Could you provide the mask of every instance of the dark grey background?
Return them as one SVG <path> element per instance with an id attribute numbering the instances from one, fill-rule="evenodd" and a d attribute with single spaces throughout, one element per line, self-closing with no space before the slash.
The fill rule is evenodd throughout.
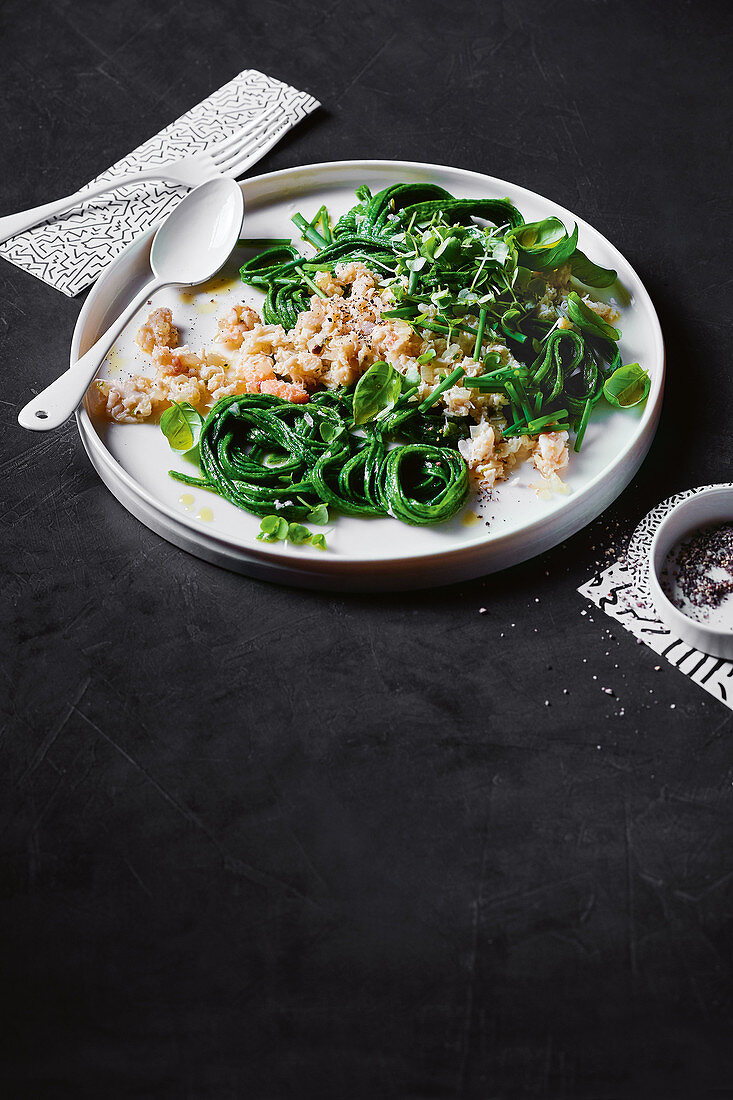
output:
<path id="1" fill-rule="evenodd" d="M 64 368 L 79 304 L 0 261 L 3 594 L 2 897 L 3 1096 L 13 1097 L 332 1098 L 699 1097 L 733 1095 L 731 974 L 733 858 L 733 722 L 729 711 L 596 612 L 584 617 L 576 589 L 649 508 L 673 491 L 731 477 L 730 5 L 722 3 L 487 2 L 197 2 L 4 0 L 0 41 L 0 212 L 36 205 L 79 186 L 246 67 L 258 67 L 317 95 L 325 107 L 264 159 L 262 170 L 338 158 L 388 157 L 434 161 L 493 173 L 550 196 L 588 220 L 617 244 L 644 278 L 663 321 L 670 372 L 661 430 L 637 480 L 596 524 L 542 559 L 475 583 L 419 594 L 372 597 L 322 595 L 266 585 L 218 570 L 166 544 L 126 514 L 92 473 L 72 423 L 55 435 L 29 436 L 16 427 L 17 406 Z"/>

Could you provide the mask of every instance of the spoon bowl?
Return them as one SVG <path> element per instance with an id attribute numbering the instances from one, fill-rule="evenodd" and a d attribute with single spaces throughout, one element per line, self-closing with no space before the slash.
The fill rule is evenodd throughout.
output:
<path id="1" fill-rule="evenodd" d="M 244 198 L 239 184 L 231 178 L 220 176 L 207 181 L 189 193 L 157 229 L 151 251 L 152 280 L 147 283 L 102 336 L 82 357 L 23 408 L 18 417 L 19 424 L 30 431 L 48 431 L 60 426 L 74 413 L 111 346 L 143 303 L 155 292 L 169 285 L 190 286 L 205 282 L 223 267 L 237 243 L 244 218 Z"/>
<path id="2" fill-rule="evenodd" d="M 235 181 L 225 177 L 217 177 L 206 182 L 189 193 L 158 228 L 153 241 L 150 259 L 153 272 L 163 285 L 193 285 L 206 281 L 218 272 L 228 259 L 239 236 L 244 216 L 244 201 L 241 189 Z"/>

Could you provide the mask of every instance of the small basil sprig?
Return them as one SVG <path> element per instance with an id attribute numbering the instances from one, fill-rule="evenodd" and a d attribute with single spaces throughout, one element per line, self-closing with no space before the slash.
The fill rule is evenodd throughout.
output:
<path id="1" fill-rule="evenodd" d="M 606 399 L 613 406 L 625 409 L 637 406 L 645 400 L 650 390 L 651 380 L 647 372 L 637 363 L 631 363 L 616 369 L 604 383 L 603 391 Z"/>
<path id="2" fill-rule="evenodd" d="M 373 364 L 361 377 L 354 391 L 353 404 L 353 421 L 356 426 L 363 424 L 392 409 L 400 394 L 402 386 L 402 377 L 398 371 L 387 362 L 381 361 Z"/>
<path id="3" fill-rule="evenodd" d="M 160 426 L 161 430 L 167 439 L 172 449 L 180 453 L 184 454 L 192 450 L 197 445 L 203 423 L 203 419 L 196 409 L 188 402 L 175 402 L 161 415 Z"/>
<path id="4" fill-rule="evenodd" d="M 594 335 L 617 342 L 620 338 L 620 332 L 606 322 L 585 303 L 576 292 L 572 291 L 567 296 L 568 318 L 581 329 L 589 332 Z"/>

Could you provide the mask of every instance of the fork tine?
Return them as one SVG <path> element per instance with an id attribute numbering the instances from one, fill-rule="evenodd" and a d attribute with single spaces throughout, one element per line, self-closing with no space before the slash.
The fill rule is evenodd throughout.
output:
<path id="1" fill-rule="evenodd" d="M 240 146 L 230 150 L 220 157 L 216 158 L 216 164 L 219 171 L 223 173 L 230 172 L 237 163 L 258 151 L 267 141 L 271 133 L 276 132 L 280 135 L 289 128 L 289 120 L 283 120 L 282 126 L 277 126 L 277 131 L 273 131 L 271 124 L 264 124 L 257 133 L 249 135 L 248 139 Z"/>
<path id="2" fill-rule="evenodd" d="M 221 173 L 237 178 L 243 174 L 248 168 L 262 159 L 265 155 L 281 138 L 289 130 L 289 122 L 286 118 L 278 129 L 260 134 L 259 139 L 246 149 L 241 150 L 227 157 L 223 165 L 218 168 Z"/>
<path id="3" fill-rule="evenodd" d="M 255 143 L 226 159 L 226 161 L 217 166 L 217 170 L 224 175 L 238 175 L 238 167 L 243 161 L 249 163 L 251 159 L 255 160 L 262 156 L 266 150 L 266 141 Z M 263 139 L 270 136 L 262 134 Z"/>
<path id="4" fill-rule="evenodd" d="M 221 140 L 212 145 L 206 152 L 216 161 L 222 154 L 227 153 L 238 147 L 246 138 L 260 130 L 262 126 L 278 109 L 278 105 L 274 105 L 262 114 L 251 120 L 228 137 Z"/>
<path id="5" fill-rule="evenodd" d="M 267 119 L 257 130 L 249 134 L 241 142 L 222 153 L 218 153 L 214 159 L 219 167 L 223 164 L 227 164 L 233 159 L 246 154 L 257 147 L 264 134 L 269 133 L 272 128 L 272 119 Z"/>

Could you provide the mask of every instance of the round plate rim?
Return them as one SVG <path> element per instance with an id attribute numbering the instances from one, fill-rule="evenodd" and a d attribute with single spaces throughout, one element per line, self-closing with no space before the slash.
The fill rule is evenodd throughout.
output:
<path id="1" fill-rule="evenodd" d="M 652 386 L 646 407 L 633 436 L 610 464 L 596 474 L 583 488 L 566 499 L 560 508 L 550 514 L 538 517 L 517 531 L 508 534 L 480 535 L 446 551 L 426 550 L 379 559 L 379 572 L 408 568 L 417 561 L 423 569 L 432 563 L 437 573 L 458 559 L 473 557 L 483 548 L 499 556 L 502 547 L 519 539 L 525 544 L 536 536 L 540 549 L 516 555 L 519 562 L 548 548 L 542 537 L 543 528 L 583 510 L 582 505 L 595 495 L 601 482 L 609 482 L 638 447 L 613 496 L 607 501 L 600 493 L 601 506 L 572 527 L 570 534 L 577 533 L 621 494 L 638 470 L 652 442 L 660 414 L 666 371 L 664 342 L 660 322 L 646 287 L 633 266 L 604 234 L 553 199 L 509 181 L 471 170 L 426 162 L 374 159 L 316 162 L 264 173 L 239 181 L 247 199 L 247 187 L 265 182 L 276 184 L 307 172 L 326 174 L 374 169 L 392 172 L 437 172 L 490 183 L 495 189 L 508 189 L 519 206 L 523 195 L 552 205 L 558 212 L 600 237 L 637 280 L 634 293 L 644 300 L 653 329 L 654 356 Z M 279 565 L 327 574 L 375 569 L 375 559 L 350 555 L 328 556 L 319 551 L 300 552 L 296 559 L 288 548 L 278 549 L 276 545 L 255 546 L 203 529 L 193 520 L 160 501 L 139 484 L 108 451 L 94 426 L 84 403 L 76 412 L 77 424 L 90 460 L 96 458 L 132 493 L 174 525 L 196 536 L 198 542 L 216 552 L 217 547 L 241 553 L 243 565 L 254 559 L 265 565 L 268 559 Z M 92 310 L 114 276 L 132 252 L 146 248 L 155 232 L 155 225 L 127 245 L 98 279 L 82 306 L 73 332 L 70 355 L 72 365 L 79 356 L 82 338 Z M 571 536 L 566 529 L 556 542 Z M 486 561 L 484 573 L 492 568 Z"/>

